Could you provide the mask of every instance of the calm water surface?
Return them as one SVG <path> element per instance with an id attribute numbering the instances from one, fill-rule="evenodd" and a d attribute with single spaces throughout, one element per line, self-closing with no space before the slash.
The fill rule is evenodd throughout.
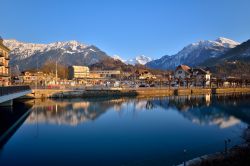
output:
<path id="1" fill-rule="evenodd" d="M 16 102 L 13 108 L 1 108 L 0 115 L 0 166 L 24 165 L 28 166 L 39 165 L 60 165 L 93 166 L 108 165 L 112 166 L 131 165 L 174 165 L 179 164 L 184 160 L 193 158 L 202 155 L 219 151 L 223 151 L 225 139 L 232 139 L 231 146 L 243 142 L 241 137 L 244 130 L 250 123 L 250 95 L 243 94 L 239 95 L 217 96 L 210 97 L 210 95 L 200 96 L 166 97 L 162 98 L 132 99 L 125 98 L 119 99 L 97 99 L 47 100 L 43 101 L 39 100 L 31 100 L 24 103 Z M 183 153 L 183 149 L 187 149 L 187 154 Z"/>

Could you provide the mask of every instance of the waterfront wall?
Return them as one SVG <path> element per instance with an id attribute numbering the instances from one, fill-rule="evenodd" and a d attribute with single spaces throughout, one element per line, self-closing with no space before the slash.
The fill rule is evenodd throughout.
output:
<path id="1" fill-rule="evenodd" d="M 139 88 L 135 89 L 125 89 L 97 90 L 63 90 L 41 89 L 37 89 L 35 90 L 33 89 L 31 94 L 29 94 L 24 98 L 74 98 L 81 97 L 79 98 L 101 97 L 117 97 L 142 96 L 150 97 L 153 96 L 162 96 L 183 95 L 187 95 L 208 94 L 217 94 L 238 93 L 248 93 L 250 92 L 250 88 L 212 88 L 214 89 L 206 88 L 183 88 L 179 89 L 159 88 Z"/>

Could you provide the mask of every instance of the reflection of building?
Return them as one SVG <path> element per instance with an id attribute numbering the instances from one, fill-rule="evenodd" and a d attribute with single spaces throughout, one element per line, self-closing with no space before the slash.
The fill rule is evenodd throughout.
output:
<path id="1" fill-rule="evenodd" d="M 47 101 L 42 101 L 36 104 L 33 108 L 33 109 L 37 111 L 33 111 L 26 122 L 29 123 L 48 123 L 61 125 L 62 124 L 75 126 L 81 123 L 84 123 L 91 120 L 94 120 L 100 116 L 105 112 L 111 107 L 113 106 L 113 102 L 105 101 L 88 102 L 88 101 L 75 101 L 68 102 L 66 101 L 58 102 L 51 100 L 45 100 Z"/>
<path id="2" fill-rule="evenodd" d="M 89 68 L 86 66 L 69 66 L 68 71 L 69 72 L 68 75 L 68 79 L 71 80 L 75 80 L 73 79 L 78 80 L 88 78 L 89 78 L 89 74 L 90 74 Z"/>
<path id="3" fill-rule="evenodd" d="M 3 44 L 3 40 L 0 36 L 0 86 L 6 86 L 10 84 L 9 66 L 9 54 L 10 50 L 4 45 Z"/>

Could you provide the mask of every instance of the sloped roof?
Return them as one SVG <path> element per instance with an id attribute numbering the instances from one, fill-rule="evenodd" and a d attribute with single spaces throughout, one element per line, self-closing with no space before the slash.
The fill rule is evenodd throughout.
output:
<path id="1" fill-rule="evenodd" d="M 189 72 L 190 68 L 189 66 L 185 65 L 179 65 L 176 69 L 176 70 L 181 69 L 187 72 Z"/>
<path id="2" fill-rule="evenodd" d="M 205 70 L 201 68 L 195 68 L 191 70 L 194 72 L 196 72 L 200 74 L 206 74 L 211 73 L 207 70 Z"/>

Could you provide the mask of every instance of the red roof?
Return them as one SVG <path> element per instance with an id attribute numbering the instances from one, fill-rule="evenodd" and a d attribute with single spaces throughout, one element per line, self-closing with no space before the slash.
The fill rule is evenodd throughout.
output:
<path id="1" fill-rule="evenodd" d="M 179 65 L 176 69 L 176 70 L 181 69 L 187 72 L 189 72 L 190 68 L 189 66 L 185 65 Z"/>

